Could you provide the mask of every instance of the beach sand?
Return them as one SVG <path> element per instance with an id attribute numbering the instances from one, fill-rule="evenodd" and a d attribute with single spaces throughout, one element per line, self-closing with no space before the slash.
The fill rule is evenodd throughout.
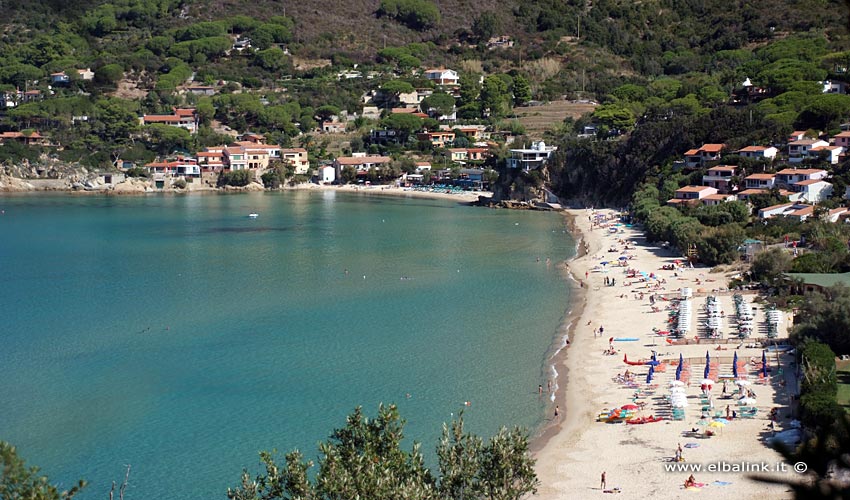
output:
<path id="1" fill-rule="evenodd" d="M 690 471 L 667 471 L 664 466 L 720 463 L 737 464 L 768 464 L 773 467 L 782 462 L 781 456 L 764 442 L 772 433 L 767 413 L 776 406 L 780 408 L 776 430 L 790 428 L 789 401 L 791 355 L 769 356 L 771 371 L 765 384 L 759 384 L 756 369 L 761 366 L 762 348 L 725 344 L 670 345 L 652 329 L 666 330 L 668 300 L 655 301 L 661 312 L 652 312 L 646 283 L 625 278 L 625 268 L 655 273 L 667 283 L 657 293 L 677 298 L 681 287 L 690 287 L 694 292 L 692 329 L 689 335 L 693 340 L 706 296 L 716 289 L 726 318 L 721 331 L 727 338 L 734 330 L 732 293 L 725 291 L 726 277 L 701 268 L 667 271 L 659 269 L 677 258 L 670 251 L 647 244 L 641 232 L 621 225 L 614 234 L 607 228 L 591 228 L 588 210 L 571 210 L 568 214 L 574 225 L 580 251 L 576 259 L 566 264 L 572 279 L 583 282 L 576 295 L 570 330 L 570 347 L 552 359 L 559 378 L 554 401 L 562 410 L 535 441 L 534 451 L 540 483 L 537 499 L 553 499 L 607 497 L 600 487 L 600 475 L 605 471 L 608 489 L 620 488 L 616 498 L 692 498 L 721 495 L 738 500 L 754 498 L 791 498 L 791 493 L 786 486 L 755 482 L 746 472 L 692 472 L 697 482 L 707 484 L 699 490 L 683 488 Z M 703 377 L 706 351 L 719 363 L 719 374 L 731 375 L 732 356 L 736 351 L 741 361 L 753 358 L 756 362 L 747 368 L 760 412 L 752 419 L 734 419 L 710 438 L 684 437 L 683 432 L 696 428 L 702 433 L 706 427 L 698 426 L 702 411 L 700 383 Z M 636 401 L 646 404 L 637 416 L 665 416 L 665 421 L 640 425 L 597 422 L 598 413 L 632 403 L 635 390 L 613 380 L 629 368 L 638 387 L 646 387 L 647 366 L 630 366 L 623 363 L 624 354 L 631 360 L 648 359 L 655 349 L 661 362 L 678 361 L 680 352 L 691 364 L 691 383 L 686 389 L 689 403 L 682 421 L 669 420 L 672 409 L 664 397 L 669 394 L 669 382 L 675 379 L 675 364 L 655 374 L 652 384 L 658 385 L 653 394 Z M 736 399 L 721 399 L 721 383 L 712 389 L 715 408 L 725 414 L 727 404 L 737 411 Z M 626 268 L 616 265 L 623 246 L 618 240 L 634 242 Z M 604 355 L 611 337 L 637 337 L 639 341 L 614 341 L 616 355 Z M 786 472 L 766 474 L 772 477 L 795 478 L 790 464 Z M 684 463 L 672 462 L 679 444 L 683 446 Z M 784 314 L 779 336 L 787 336 L 788 317 Z M 757 304 L 756 321 L 764 325 L 764 311 Z M 616 279 L 616 286 L 605 286 L 605 277 Z M 595 337 L 593 329 L 604 326 L 604 335 Z M 635 295 L 642 290 L 646 294 L 642 300 Z M 750 292 L 744 296 L 750 301 L 756 296 Z M 613 219 L 613 211 L 600 211 Z M 685 447 L 691 442 L 699 447 Z M 730 383 L 729 392 L 737 387 Z"/>
<path id="2" fill-rule="evenodd" d="M 492 197 L 492 193 L 484 191 L 466 191 L 451 193 L 439 190 L 433 191 L 417 191 L 407 188 L 402 188 L 394 186 L 380 185 L 369 186 L 355 185 L 321 185 L 310 183 L 306 183 L 284 188 L 284 190 L 292 190 L 325 191 L 338 192 L 367 195 L 380 195 L 415 198 L 453 200 L 464 203 L 477 202 L 480 196 L 488 197 Z"/>

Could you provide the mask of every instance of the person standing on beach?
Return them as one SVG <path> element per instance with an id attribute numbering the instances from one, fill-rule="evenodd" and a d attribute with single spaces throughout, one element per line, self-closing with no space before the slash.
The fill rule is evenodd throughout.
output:
<path id="1" fill-rule="evenodd" d="M 606 488 L 606 473 L 604 470 L 601 475 L 601 489 L 604 491 Z"/>
<path id="2" fill-rule="evenodd" d="M 542 385 L 541 383 L 538 387 L 538 394 L 541 395 L 542 395 Z"/>
<path id="3" fill-rule="evenodd" d="M 554 411 L 554 417 L 557 419 L 559 416 L 560 410 L 559 412 L 559 407 L 557 404 Z"/>
<path id="4" fill-rule="evenodd" d="M 548 393 L 552 394 L 552 383 L 550 379 L 548 382 L 547 380 L 547 387 Z"/>

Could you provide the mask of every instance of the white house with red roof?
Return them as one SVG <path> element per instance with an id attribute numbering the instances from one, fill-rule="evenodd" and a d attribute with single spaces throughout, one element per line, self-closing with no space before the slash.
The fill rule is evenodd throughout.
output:
<path id="1" fill-rule="evenodd" d="M 427 69 L 423 74 L 423 76 L 430 81 L 434 82 L 437 85 L 459 85 L 459 77 L 457 72 L 453 70 L 444 68 Z"/>
<path id="2" fill-rule="evenodd" d="M 714 167 L 709 168 L 707 172 L 703 177 L 703 184 L 717 189 L 719 193 L 728 193 L 736 189 L 737 186 L 732 185 L 732 179 L 737 173 L 737 167 L 730 165 L 719 165 Z"/>
<path id="3" fill-rule="evenodd" d="M 310 168 L 308 153 L 306 149 L 302 148 L 285 148 L 280 150 L 280 159 L 286 163 L 294 166 L 296 176 L 297 175 L 303 175 L 308 173 Z"/>
<path id="4" fill-rule="evenodd" d="M 832 194 L 833 188 L 832 184 L 822 179 L 811 179 L 794 183 L 794 191 L 801 193 L 801 198 L 811 203 L 819 203 L 827 199 Z"/>
<path id="5" fill-rule="evenodd" d="M 808 158 L 817 157 L 817 154 L 812 155 L 810 151 L 814 148 L 830 146 L 828 142 L 818 139 L 803 139 L 794 141 L 788 143 L 788 161 L 792 163 L 798 163 Z"/>
<path id="6" fill-rule="evenodd" d="M 821 169 L 808 169 L 786 168 L 776 173 L 775 178 L 775 185 L 781 187 L 786 187 L 793 190 L 793 186 L 799 182 L 816 179 L 825 179 L 829 173 L 825 170 Z"/>
<path id="7" fill-rule="evenodd" d="M 792 142 L 804 139 L 806 138 L 806 131 L 793 131 L 788 137 L 787 142 Z"/>
<path id="8" fill-rule="evenodd" d="M 339 178 L 343 168 L 349 167 L 353 167 L 359 176 L 365 175 L 372 168 L 379 170 L 384 166 L 390 163 L 392 159 L 386 156 L 372 155 L 367 155 L 364 153 L 355 153 L 350 157 L 339 157 L 335 159 L 333 165 L 336 171 L 337 177 Z"/>
<path id="9" fill-rule="evenodd" d="M 718 194 L 718 190 L 716 188 L 708 186 L 685 186 L 675 191 L 675 196 L 666 203 L 669 205 L 677 205 L 685 203 L 694 203 L 699 201 L 708 196 Z"/>
<path id="10" fill-rule="evenodd" d="M 778 152 L 778 149 L 772 146 L 748 146 L 734 152 L 740 156 L 755 159 L 762 159 L 773 160 Z"/>
<path id="11" fill-rule="evenodd" d="M 775 179 L 775 174 L 760 173 L 755 174 L 751 174 L 744 179 L 746 189 L 770 189 L 774 187 Z"/>
<path id="12" fill-rule="evenodd" d="M 758 215 L 760 219 L 766 219 L 779 216 L 793 217 L 801 221 L 803 221 L 814 214 L 814 206 L 803 203 L 784 203 L 760 209 Z"/>
<path id="13" fill-rule="evenodd" d="M 713 206 L 737 200 L 738 199 L 736 195 L 727 193 L 725 194 L 717 193 L 719 194 L 712 194 L 705 196 L 699 200 L 703 205 L 709 206 Z"/>
<path id="14" fill-rule="evenodd" d="M 838 163 L 840 156 L 844 153 L 844 148 L 841 146 L 819 146 L 817 147 L 813 147 L 809 152 L 809 156 L 813 158 L 822 158 L 829 163 L 834 165 Z"/>
<path id="15" fill-rule="evenodd" d="M 833 137 L 835 146 L 841 146 L 847 150 L 850 146 L 850 131 L 843 131 Z"/>

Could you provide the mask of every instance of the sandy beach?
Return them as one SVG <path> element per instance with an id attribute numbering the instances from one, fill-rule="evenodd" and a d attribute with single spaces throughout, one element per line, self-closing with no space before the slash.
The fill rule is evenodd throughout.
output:
<path id="1" fill-rule="evenodd" d="M 566 264 L 570 277 L 580 284 L 571 320 L 570 346 L 552 360 L 559 377 L 553 404 L 561 409 L 534 444 L 540 484 L 537 498 L 552 499 L 607 497 L 609 493 L 623 499 L 644 499 L 655 494 L 662 498 L 692 498 L 721 495 L 736 499 L 792 497 L 787 487 L 757 482 L 740 468 L 765 464 L 776 470 L 782 457 L 765 443 L 773 434 L 768 413 L 778 407 L 777 432 L 793 426 L 789 413 L 792 355 L 772 353 L 768 358 L 769 374 L 759 381 L 762 349 L 748 340 L 742 345 L 737 336 L 732 292 L 725 290 L 726 281 L 724 274 L 709 274 L 708 269 L 685 267 L 667 271 L 678 257 L 665 249 L 649 245 L 639 231 L 616 223 L 614 211 L 599 211 L 605 227 L 592 227 L 590 210 L 570 210 L 580 250 L 578 258 Z M 676 345 L 654 331 L 667 331 L 668 308 L 684 287 L 693 289 L 690 345 Z M 723 397 L 720 379 L 728 378 L 727 393 L 738 388 L 731 376 L 734 353 L 745 366 L 738 372 L 752 384 L 742 388 L 753 391 L 758 412 L 751 418 L 741 418 L 738 395 Z M 703 309 L 708 295 L 717 296 L 722 312 L 720 343 L 696 342 L 706 318 Z M 682 420 L 673 420 L 669 398 L 680 354 L 691 380 L 684 388 L 688 404 Z M 638 425 L 597 421 L 599 415 L 632 403 L 637 406 L 635 417 L 660 417 L 661 421 Z M 710 391 L 712 408 L 703 403 L 701 385 L 708 351 L 712 376 L 718 379 Z M 650 384 L 646 383 L 649 365 L 629 366 L 623 360 L 649 359 L 654 349 L 660 363 Z M 725 462 L 733 471 L 670 471 L 667 467 L 685 465 L 721 468 Z M 739 415 L 721 427 L 710 424 L 715 414 L 725 418 L 727 405 Z M 757 326 L 766 325 L 763 304 L 754 304 Z M 785 472 L 772 472 L 766 475 L 785 478 L 796 476 L 790 464 Z M 626 277 L 628 268 L 654 274 L 650 277 Z M 790 318 L 783 313 L 779 336 L 786 337 Z M 684 483 L 691 473 L 700 487 L 685 489 Z M 633 383 L 617 381 L 628 370 L 633 374 Z M 684 461 L 673 462 L 680 444 Z M 601 473 L 606 472 L 606 493 L 601 487 Z M 754 292 L 744 292 L 745 301 L 756 299 Z M 612 345 L 616 352 L 612 355 L 602 354 Z M 765 336 L 759 328 L 751 338 Z M 655 310 L 648 298 L 654 293 Z M 715 435 L 706 438 L 705 431 L 710 429 Z M 602 326 L 602 336 L 593 332 Z"/>
<path id="2" fill-rule="evenodd" d="M 415 190 L 411 188 L 403 188 L 394 186 L 380 185 L 371 186 L 351 185 L 322 185 L 311 183 L 307 183 L 285 188 L 283 190 L 294 190 L 325 191 L 349 193 L 356 194 L 393 196 L 414 198 L 437 199 L 453 200 L 466 203 L 478 201 L 479 196 L 492 197 L 492 193 L 484 191 L 473 191 L 447 192 L 444 190 Z"/>

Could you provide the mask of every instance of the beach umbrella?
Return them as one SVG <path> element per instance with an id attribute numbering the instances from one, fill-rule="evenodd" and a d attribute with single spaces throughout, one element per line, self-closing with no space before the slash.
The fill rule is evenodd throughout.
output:
<path id="1" fill-rule="evenodd" d="M 605 266 L 609 264 L 609 262 L 608 261 L 604 261 L 599 263 L 604 266 Z"/>
<path id="2" fill-rule="evenodd" d="M 756 404 L 754 403 L 758 402 L 753 398 L 742 398 L 744 399 L 739 400 L 739 405 L 743 405 L 743 406 Z"/>
<path id="3" fill-rule="evenodd" d="M 714 421 L 717 422 L 724 424 L 724 425 L 729 423 L 729 420 L 728 420 L 724 418 L 715 418 Z"/>
<path id="4" fill-rule="evenodd" d="M 704 371 L 704 378 L 708 378 L 710 370 L 710 367 L 707 361 Z"/>
<path id="5" fill-rule="evenodd" d="M 623 261 L 628 260 L 628 257 L 626 256 L 620 256 L 618 259 L 618 260 Z"/>
<path id="6" fill-rule="evenodd" d="M 710 428 L 711 427 L 716 428 L 721 428 L 725 426 L 725 424 L 716 420 L 715 420 L 708 424 Z"/>
<path id="7" fill-rule="evenodd" d="M 636 405 L 632 404 L 628 404 L 621 407 L 621 410 L 637 410 L 640 408 Z"/>
<path id="8" fill-rule="evenodd" d="M 647 384 L 651 383 L 652 378 L 654 373 L 654 366 L 650 365 L 650 367 L 649 371 L 647 375 L 646 382 Z"/>
<path id="9" fill-rule="evenodd" d="M 708 421 L 704 419 L 701 419 L 695 423 L 699 426 L 704 426 L 708 425 Z"/>
<path id="10" fill-rule="evenodd" d="M 656 361 L 657 361 L 657 355 L 656 351 L 653 350 L 652 353 L 651 360 Z"/>
<path id="11" fill-rule="evenodd" d="M 685 385 L 684 382 L 683 382 L 679 380 L 673 380 L 675 381 L 671 381 L 669 385 L 672 387 L 681 387 Z"/>
<path id="12" fill-rule="evenodd" d="M 764 377 L 767 377 L 767 367 L 766 356 L 766 352 L 767 351 L 763 350 L 762 355 L 762 373 Z"/>
<path id="13" fill-rule="evenodd" d="M 708 365 L 710 362 L 710 355 L 708 349 L 706 352 L 706 364 Z"/>
<path id="14" fill-rule="evenodd" d="M 735 382 L 735 383 L 740 386 L 746 386 L 751 385 L 751 382 L 747 380 L 739 380 Z"/>
<path id="15" fill-rule="evenodd" d="M 645 362 L 645 365 L 653 366 L 657 366 L 661 364 L 659 361 L 655 360 L 652 360 Z"/>
<path id="16" fill-rule="evenodd" d="M 737 370 L 738 357 L 737 352 L 735 352 L 733 358 L 733 367 L 732 369 L 733 375 L 736 379 L 738 376 L 738 368 Z"/>
<path id="17" fill-rule="evenodd" d="M 701 385 L 712 386 L 714 383 L 714 381 L 708 378 L 704 378 L 701 382 Z"/>

